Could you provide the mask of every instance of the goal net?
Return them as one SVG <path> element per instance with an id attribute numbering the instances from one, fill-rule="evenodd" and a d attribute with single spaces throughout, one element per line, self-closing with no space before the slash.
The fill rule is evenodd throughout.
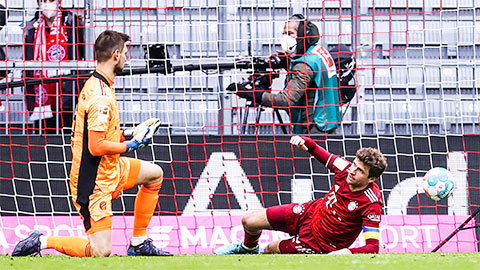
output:
<path id="1" fill-rule="evenodd" d="M 246 211 L 321 198 L 330 190 L 333 180 L 332 174 L 309 154 L 290 145 L 292 113 L 289 109 L 254 105 L 227 90 L 229 84 L 267 79 L 272 94 L 283 92 L 287 71 L 272 67 L 268 58 L 282 48 L 280 41 L 285 23 L 291 15 L 298 13 L 312 21 L 319 29 L 319 45 L 328 50 L 339 44 L 348 46 L 354 53 L 356 64 L 356 94 L 350 103 L 340 104 L 341 122 L 335 134 L 309 135 L 329 151 L 353 161 L 357 148 L 373 146 L 380 149 L 388 159 L 388 170 L 376 181 L 382 192 L 384 204 L 381 227 L 380 252 L 429 252 L 459 226 L 480 207 L 480 118 L 479 85 L 480 26 L 477 1 L 459 0 L 363 0 L 182 0 L 61 0 L 62 15 L 72 19 L 63 31 L 69 35 L 63 60 L 38 61 L 26 53 L 35 49 L 35 42 L 25 37 L 38 31 L 35 21 L 42 16 L 34 1 L 20 0 L 0 2 L 7 10 L 6 23 L 0 33 L 0 253 L 11 253 L 15 243 L 36 229 L 47 235 L 86 236 L 81 220 L 72 204 L 68 181 L 71 159 L 69 125 L 81 85 L 95 67 L 93 45 L 96 37 L 107 28 L 130 34 L 129 55 L 124 74 L 114 80 L 122 127 L 130 127 L 153 116 L 163 121 L 152 145 L 127 155 L 159 164 L 164 171 L 164 180 L 157 207 L 147 232 L 158 247 L 177 254 L 210 253 L 219 246 L 239 240 L 244 236 L 240 218 Z M 133 226 L 133 207 L 138 188 L 132 188 L 113 202 L 113 253 L 126 254 Z M 445 167 L 455 176 L 456 188 L 451 197 L 436 203 L 423 193 L 422 176 L 433 167 Z M 480 240 L 480 220 L 479 215 L 439 250 L 446 252 L 477 252 Z M 264 231 L 260 245 L 286 237 L 285 233 Z M 41 82 L 53 86 L 41 92 L 35 90 Z M 57 57 L 63 51 L 57 46 L 50 56 Z M 361 236 L 353 245 L 363 245 Z"/>

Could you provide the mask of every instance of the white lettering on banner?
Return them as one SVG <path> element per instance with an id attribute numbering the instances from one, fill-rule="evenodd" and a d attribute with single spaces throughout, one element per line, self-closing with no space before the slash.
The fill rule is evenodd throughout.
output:
<path id="1" fill-rule="evenodd" d="M 215 248 L 217 244 L 218 245 L 222 245 L 222 246 L 230 243 L 227 238 L 221 226 L 215 226 L 213 230 L 211 239 L 209 247 L 211 248 Z"/>
<path id="2" fill-rule="evenodd" d="M 8 248 L 8 243 L 5 237 L 3 232 L 0 229 L 0 246 L 5 249 Z"/>
<path id="3" fill-rule="evenodd" d="M 170 242 L 170 238 L 169 234 L 172 230 L 174 226 L 153 226 L 149 231 L 148 236 L 154 241 L 156 246 L 160 248 L 164 248 L 167 247 Z"/>
<path id="4" fill-rule="evenodd" d="M 397 246 L 398 242 L 398 236 L 396 232 L 395 228 L 394 228 L 390 226 L 381 226 L 380 229 L 380 235 L 379 244 L 385 248 L 386 249 L 391 249 Z M 394 240 L 388 239 L 388 243 L 384 242 L 382 237 L 382 233 L 384 230 L 388 230 L 392 236 Z M 360 235 L 361 237 L 364 235 Z"/>
<path id="5" fill-rule="evenodd" d="M 167 250 L 178 243 L 178 251 L 183 254 L 192 252 L 192 248 L 198 253 L 211 252 L 214 248 L 242 240 L 243 236 L 243 225 L 238 225 L 230 227 L 228 223 L 217 220 L 217 226 L 204 226 L 193 227 L 169 225 L 171 226 L 159 225 L 153 226 L 149 229 L 148 234 L 159 248 Z M 447 236 L 451 231 L 435 224 L 423 225 L 412 219 L 409 220 L 406 216 L 386 217 L 383 222 L 391 222 L 392 225 L 380 225 L 380 245 L 383 252 L 414 252 L 429 251 L 439 238 Z M 9 251 L 17 241 L 24 238 L 33 228 L 42 229 L 42 233 L 46 235 L 60 234 L 64 236 L 76 232 L 76 228 L 63 224 L 53 227 L 40 226 L 19 224 L 13 227 L 14 233 L 3 228 L 0 229 L 0 250 Z M 289 238 L 286 233 L 277 231 L 265 231 L 260 238 L 259 241 L 262 246 L 271 242 Z M 470 236 L 462 236 L 464 246 L 452 246 L 449 251 L 477 251 L 475 233 Z M 362 233 L 351 247 L 363 246 L 365 242 Z M 447 223 L 445 218 L 441 224 L 449 224 L 453 227 L 460 225 L 453 220 Z M 129 241 L 128 235 L 124 235 L 125 239 L 115 239 L 115 242 Z M 120 250 L 118 254 L 123 254 L 125 246 L 118 246 Z M 401 218 L 405 218 L 403 225 L 399 224 Z M 185 220 L 192 219 L 187 216 Z M 473 221 L 468 225 L 474 225 Z M 467 217 L 461 216 L 462 220 Z M 239 221 L 239 217 L 234 218 Z M 180 224 L 184 222 L 180 219 Z"/>
<path id="6" fill-rule="evenodd" d="M 403 248 L 407 248 L 407 241 L 410 241 L 416 249 L 420 247 L 416 241 L 415 240 L 418 236 L 418 231 L 416 227 L 409 225 L 405 225 L 401 227 L 402 244 Z M 411 232 L 411 234 L 407 234 L 407 230 Z"/>
<path id="7" fill-rule="evenodd" d="M 56 226 L 52 228 L 46 225 L 33 225 L 33 229 L 25 225 L 20 224 L 15 227 L 14 231 L 16 236 L 20 239 L 26 238 L 32 230 L 38 230 L 46 236 L 58 236 L 62 235 L 64 236 L 66 235 L 59 232 L 64 231 L 68 232 L 67 236 L 72 236 L 81 237 L 87 239 L 83 226 L 79 225 L 74 228 L 71 226 L 65 224 L 61 224 Z"/>
<path id="8" fill-rule="evenodd" d="M 15 229 L 14 231 L 16 236 L 22 239 L 28 236 L 29 232 L 31 231 L 29 227 L 26 225 L 18 225 Z M 24 233 L 21 232 L 23 231 Z"/>
<path id="9" fill-rule="evenodd" d="M 64 224 L 56 226 L 53 230 L 53 235 L 58 236 L 56 235 L 60 235 L 59 232 L 63 230 L 68 232 L 68 235 L 73 236 L 74 236 L 74 234 L 73 229 L 69 226 Z"/>
<path id="10" fill-rule="evenodd" d="M 427 244 L 427 247 L 430 248 L 432 247 L 432 243 L 430 230 L 435 230 L 437 227 L 433 225 L 422 225 L 421 224 L 420 229 L 422 229 L 426 232 L 424 233 L 425 237 L 425 240 Z"/>
<path id="11" fill-rule="evenodd" d="M 225 175 L 225 178 L 241 208 L 241 212 L 239 213 L 234 210 L 230 210 L 228 214 L 244 214 L 248 210 L 254 210 L 263 208 L 249 180 L 246 176 L 234 152 L 213 152 L 210 157 L 205 168 L 200 176 L 199 180 L 192 193 L 192 195 L 188 201 L 183 211 L 182 216 L 187 216 L 200 215 L 204 213 L 211 215 L 211 210 L 208 210 L 210 202 L 210 197 L 215 191 L 223 175 Z"/>
<path id="12" fill-rule="evenodd" d="M 466 169 L 467 165 L 466 156 L 464 152 L 450 152 L 447 156 L 447 168 L 454 174 L 456 187 L 452 195 L 448 200 L 448 210 L 450 215 L 454 214 L 457 215 L 469 215 L 468 210 L 468 193 L 467 189 L 468 185 L 467 178 L 467 173 Z M 423 184 L 423 178 L 419 177 L 411 177 L 413 178 L 408 178 L 402 181 L 393 188 L 388 197 L 386 205 L 386 215 L 407 215 L 407 207 L 410 199 L 418 194 L 424 193 Z"/>
<path id="13" fill-rule="evenodd" d="M 230 233 L 230 239 L 233 241 L 231 242 L 236 242 L 240 240 L 244 233 L 244 230 L 242 225 L 238 225 L 231 228 Z M 237 236 L 241 235 L 240 236 L 240 237 Z"/>
<path id="14" fill-rule="evenodd" d="M 189 246 L 189 241 L 193 246 L 197 246 L 199 241 L 200 243 L 200 247 L 203 248 L 207 248 L 207 242 L 206 231 L 204 226 L 199 226 L 194 230 L 192 230 L 192 234 L 190 231 L 186 226 L 180 226 L 180 232 L 181 238 L 182 248 L 188 248 Z M 194 235 L 192 235 L 193 232 Z"/>

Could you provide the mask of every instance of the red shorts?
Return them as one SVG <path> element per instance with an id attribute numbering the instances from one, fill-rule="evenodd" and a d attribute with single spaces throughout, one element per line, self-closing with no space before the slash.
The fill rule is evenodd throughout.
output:
<path id="1" fill-rule="evenodd" d="M 295 254 L 302 253 L 306 254 L 325 253 L 320 247 L 313 236 L 310 223 L 312 219 L 314 210 L 317 204 L 321 200 L 315 200 L 302 204 L 296 203 L 271 207 L 266 209 L 267 219 L 274 230 L 282 231 L 290 234 L 293 237 L 281 241 L 279 245 L 280 252 L 283 254 Z"/>

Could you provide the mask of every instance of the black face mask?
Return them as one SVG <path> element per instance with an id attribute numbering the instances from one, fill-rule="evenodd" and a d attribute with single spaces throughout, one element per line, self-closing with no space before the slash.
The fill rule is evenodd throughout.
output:
<path id="1" fill-rule="evenodd" d="M 0 30 L 2 29 L 4 25 L 6 25 L 7 14 L 6 9 L 3 5 L 0 5 Z"/>

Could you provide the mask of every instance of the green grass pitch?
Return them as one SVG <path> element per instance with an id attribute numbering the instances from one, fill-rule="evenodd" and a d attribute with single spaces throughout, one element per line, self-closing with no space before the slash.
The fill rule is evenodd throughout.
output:
<path id="1" fill-rule="evenodd" d="M 244 269 L 254 270 L 313 269 L 318 270 L 322 269 L 333 270 L 351 269 L 356 270 L 366 269 L 387 270 L 405 269 L 409 270 L 420 269 L 430 269 L 437 270 L 444 269 L 455 270 L 480 269 L 480 253 L 403 253 L 401 254 L 364 254 L 331 256 L 321 255 L 233 255 L 227 256 L 205 255 L 179 255 L 171 257 L 138 257 L 114 256 L 107 258 L 76 258 L 65 256 L 54 256 L 50 255 L 30 257 L 13 257 L 6 255 L 0 255 L 0 269 L 4 270 L 9 269 L 60 269 L 64 270 L 83 269 L 113 270 L 156 269 L 160 270 L 169 269 L 182 269 L 201 270 L 206 269 L 210 270 L 219 269 L 235 270 Z"/>

